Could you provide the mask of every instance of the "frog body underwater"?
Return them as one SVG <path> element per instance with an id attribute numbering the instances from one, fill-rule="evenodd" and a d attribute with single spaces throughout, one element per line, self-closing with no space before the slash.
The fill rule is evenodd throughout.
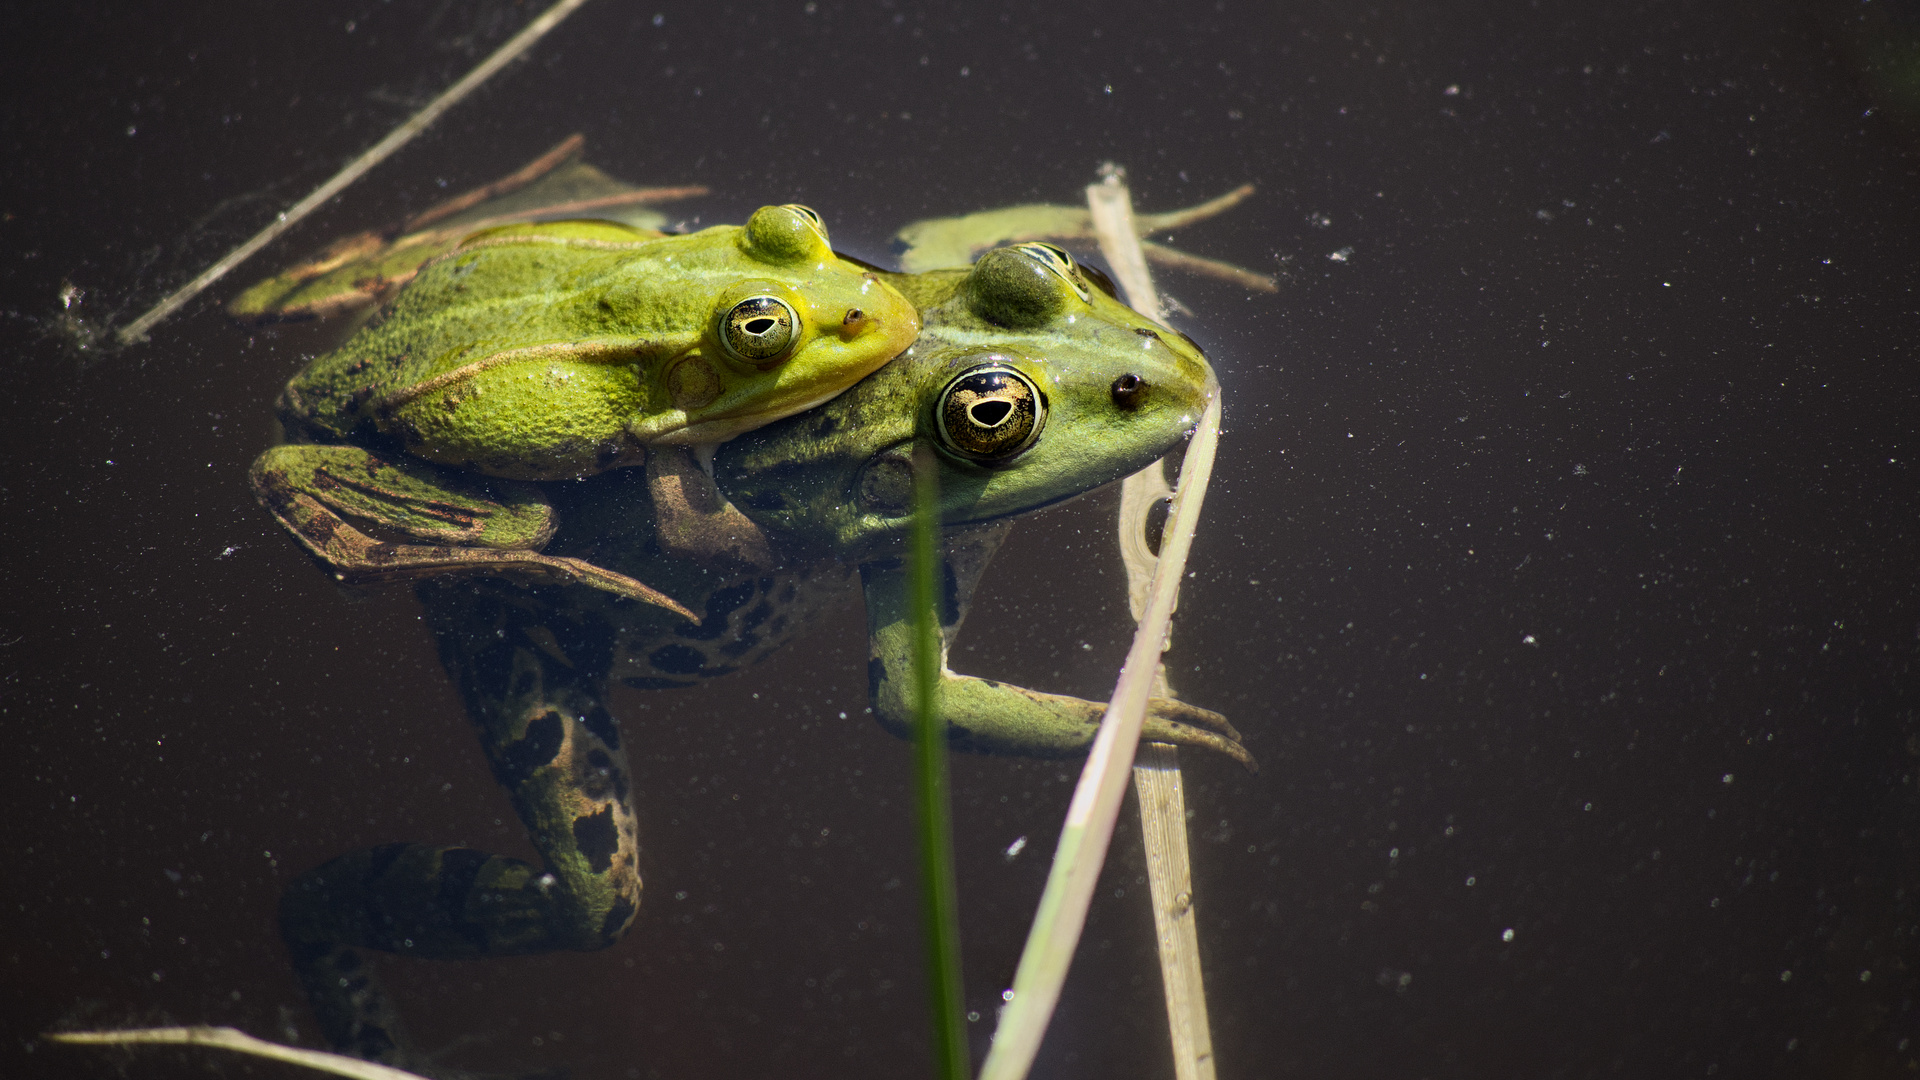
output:
<path id="1" fill-rule="evenodd" d="M 592 586 L 534 585 L 476 573 L 430 579 L 417 586 L 446 667 L 462 694 L 493 769 L 527 828 L 543 865 L 465 848 L 399 843 L 346 855 L 295 879 L 282 900 L 282 928 L 329 1040 L 362 1057 L 392 1061 L 406 1056 L 394 1013 L 357 949 L 452 959 L 603 948 L 619 940 L 638 912 L 641 886 L 625 739 L 603 700 L 613 680 L 643 689 L 687 686 L 736 671 L 803 633 L 811 616 L 862 588 L 868 612 L 872 709 L 884 728 L 904 736 L 910 723 L 911 605 L 903 558 L 916 447 L 937 469 L 942 525 L 942 641 L 953 642 L 984 566 L 1018 515 L 1074 496 L 1136 471 L 1168 452 L 1193 428 L 1218 385 L 1200 350 L 1182 336 L 1123 307 L 1057 247 L 1035 244 L 989 251 L 971 270 L 883 276 L 918 306 L 926 329 L 910 349 L 839 398 L 720 445 L 708 463 L 681 449 L 640 470 L 614 471 L 550 489 L 559 525 L 547 550 L 660 583 L 702 615 L 696 622 Z M 943 668 L 937 703 L 955 747 L 1048 758 L 1085 752 L 1105 705 L 954 673 Z M 1219 715 L 1175 700 L 1153 699 L 1143 737 L 1215 750 L 1252 765 L 1231 726 Z"/>
<path id="2" fill-rule="evenodd" d="M 478 232 L 424 266 L 372 322 L 290 381 L 279 401 L 280 421 L 296 441 L 265 452 L 252 469 L 256 494 L 308 548 L 346 577 L 375 578 L 470 563 L 545 580 L 582 581 L 676 609 L 654 590 L 589 564 L 558 561 L 537 554 L 553 531 L 545 499 L 528 481 L 575 479 L 644 462 L 659 446 L 713 444 L 825 401 L 905 349 L 920 329 L 916 309 L 874 273 L 834 255 L 817 214 L 791 205 L 762 207 L 747 222 L 674 237 L 601 220 L 514 224 Z M 348 518 L 400 541 L 381 544 Z"/>

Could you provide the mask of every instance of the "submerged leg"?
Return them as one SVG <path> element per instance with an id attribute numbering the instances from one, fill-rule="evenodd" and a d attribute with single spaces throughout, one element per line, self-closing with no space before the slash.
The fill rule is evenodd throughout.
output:
<path id="1" fill-rule="evenodd" d="M 605 948 L 620 939 L 637 912 L 640 894 L 637 831 L 628 796 L 628 769 L 618 730 L 600 699 L 612 636 L 601 624 L 555 620 L 488 598 L 464 584 L 422 588 L 448 670 L 460 687 L 494 773 L 509 795 L 541 858 L 542 866 L 467 848 L 396 842 L 342 856 L 293 880 L 281 900 L 281 928 L 325 1035 L 338 1049 L 385 1062 L 408 1056 L 392 1009 L 355 949 L 370 949 L 443 960 Z"/>
<path id="2" fill-rule="evenodd" d="M 1106 707 L 1105 703 L 1030 690 L 1020 686 L 953 673 L 944 667 L 945 652 L 957 634 L 975 582 L 1005 530 L 950 535 L 937 571 L 944 585 L 939 605 L 943 659 L 937 702 L 954 747 L 968 751 L 1060 758 L 1084 753 L 1092 742 Z M 907 569 L 903 561 L 891 560 L 861 566 L 869 626 L 871 657 L 869 664 L 870 692 L 875 715 L 887 729 L 904 738 L 912 738 L 912 610 Z M 1174 699 L 1151 698 L 1141 737 L 1149 741 L 1206 748 L 1228 755 L 1251 769 L 1256 766 L 1231 725 L 1219 714 Z"/>
<path id="3" fill-rule="evenodd" d="M 386 459 L 356 446 L 285 445 L 269 449 L 255 461 L 249 477 L 256 496 L 305 547 L 344 580 L 355 583 L 419 578 L 450 574 L 489 574 L 548 584 L 582 584 L 671 610 L 696 622 L 698 618 L 674 600 L 639 581 L 576 558 L 539 555 L 555 528 L 551 506 L 537 485 L 514 481 L 480 480 L 420 461 Z M 351 519 L 418 543 L 381 541 L 349 523 Z"/>

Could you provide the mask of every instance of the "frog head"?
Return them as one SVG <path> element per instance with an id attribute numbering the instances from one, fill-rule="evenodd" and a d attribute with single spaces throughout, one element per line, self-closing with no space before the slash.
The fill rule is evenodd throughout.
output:
<path id="1" fill-rule="evenodd" d="M 929 446 L 937 463 L 942 520 L 949 527 L 988 522 L 1056 503 L 1129 474 L 1168 452 L 1198 421 L 1218 384 L 1202 353 L 1190 339 L 1136 313 L 1115 299 L 1105 278 L 1050 244 L 1022 244 L 985 253 L 971 270 L 885 276 L 920 308 L 923 330 L 916 344 L 883 369 L 820 408 L 758 430 L 721 447 L 714 461 L 714 479 L 737 507 L 771 531 L 854 555 L 894 542 L 909 526 L 914 447 Z"/>
<path id="2" fill-rule="evenodd" d="M 689 271 L 710 268 L 709 277 L 717 286 L 705 334 L 697 345 L 671 360 L 660 376 L 673 408 L 642 418 L 630 430 L 643 441 L 689 444 L 721 442 L 776 417 L 799 412 L 825 401 L 905 349 L 919 332 L 916 309 L 877 274 L 834 253 L 821 217 L 805 206 L 763 206 L 741 227 L 718 227 L 691 239 L 711 238 L 709 247 L 691 246 L 683 266 Z"/>

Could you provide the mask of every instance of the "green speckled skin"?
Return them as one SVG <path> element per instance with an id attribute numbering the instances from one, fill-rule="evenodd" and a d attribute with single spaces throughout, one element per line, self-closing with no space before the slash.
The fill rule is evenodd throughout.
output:
<path id="1" fill-rule="evenodd" d="M 589 213 L 644 230 L 660 230 L 668 219 L 651 205 L 706 194 L 704 187 L 688 186 L 643 189 L 613 178 L 579 158 L 585 140 L 577 134 L 508 176 L 434 206 L 392 227 L 339 238 L 308 258 L 244 290 L 229 303 L 227 311 L 235 320 L 252 324 L 335 317 L 365 311 L 384 302 L 408 282 L 423 264 L 454 249 L 466 236 L 487 227 L 515 222 L 577 218 Z"/>
<path id="2" fill-rule="evenodd" d="M 718 226 L 685 236 L 663 236 L 611 222 L 590 221 L 511 225 L 478 233 L 427 265 L 367 326 L 290 382 L 281 400 L 282 422 L 309 441 L 385 440 L 416 457 L 489 476 L 522 480 L 572 479 L 643 461 L 651 443 L 711 444 L 812 406 L 851 385 L 906 347 L 919 329 L 914 307 L 870 273 L 835 256 L 814 218 L 789 207 L 764 207 L 743 226 Z M 768 362 L 748 362 L 722 346 L 719 324 L 736 302 L 755 295 L 776 295 L 799 317 L 791 348 Z"/>
<path id="3" fill-rule="evenodd" d="M 393 1062 L 407 1057 L 393 1014 L 357 949 L 452 958 L 608 947 L 626 931 L 639 906 L 638 840 L 624 738 L 604 702 L 614 680 L 641 690 L 688 686 L 741 669 L 803 633 L 814 615 L 864 589 L 869 615 L 873 711 L 887 730 L 906 733 L 910 609 L 901 555 L 909 523 L 903 481 L 916 444 L 935 447 L 944 529 L 940 625 L 951 643 L 981 573 L 1014 517 L 1120 478 L 1167 454 L 1192 428 L 1217 388 L 1210 368 L 1191 341 L 1120 306 L 1090 277 L 1038 250 L 1000 249 L 968 271 L 882 276 L 921 308 L 926 327 L 911 349 L 840 397 L 721 445 L 706 470 L 686 458 L 677 469 L 616 470 L 576 483 L 545 485 L 559 529 L 545 550 L 650 581 L 701 615 L 697 623 L 594 587 L 523 584 L 483 572 L 427 580 L 418 589 L 449 673 L 544 865 L 469 849 L 398 843 L 347 855 L 294 880 L 283 903 L 283 930 L 329 1038 L 345 1050 Z M 945 671 L 939 690 L 941 715 L 957 748 L 1048 757 L 1085 752 L 1103 705 Z M 984 371 L 1016 371 L 1043 396 L 1037 434 L 1017 452 L 983 463 L 952 450 L 936 407 L 953 386 Z M 1211 749 L 1251 763 L 1226 720 L 1202 708 L 1155 698 L 1145 729 L 1146 738 Z M 666 543 L 671 518 L 686 540 Z"/>

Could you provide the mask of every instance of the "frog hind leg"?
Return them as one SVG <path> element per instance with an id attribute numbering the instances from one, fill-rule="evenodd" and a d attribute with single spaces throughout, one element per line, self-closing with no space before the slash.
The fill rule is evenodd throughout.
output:
<path id="1" fill-rule="evenodd" d="M 641 890 L 636 823 L 628 796 L 629 769 L 617 726 L 601 702 L 613 634 L 603 621 L 554 618 L 494 599 L 483 581 L 423 583 L 421 591 L 446 664 L 459 686 L 495 777 L 504 786 L 544 865 L 463 847 L 395 842 L 341 856 L 294 879 L 281 897 L 281 930 L 326 1038 L 341 1051 L 392 1064 L 420 1064 L 361 949 L 423 958 L 464 959 L 602 949 L 620 940 L 638 911 Z"/>
<path id="2" fill-rule="evenodd" d="M 944 668 L 944 653 L 957 635 L 972 591 L 989 558 L 1007 532 L 1006 524 L 947 533 L 938 570 L 937 602 L 943 660 L 936 702 L 954 747 L 961 750 L 1049 758 L 1085 754 L 1096 734 L 1107 704 L 1063 695 L 1044 693 L 1007 683 L 961 675 Z M 874 715 L 886 729 L 904 738 L 913 738 L 912 609 L 909 575 L 903 560 L 891 559 L 861 565 L 870 636 L 869 683 Z M 1141 737 L 1149 741 L 1207 749 L 1227 755 L 1251 770 L 1257 766 L 1230 723 L 1219 714 L 1175 699 L 1151 698 Z"/>
<path id="3" fill-rule="evenodd" d="M 315 556 L 341 580 L 356 583 L 409 579 L 453 574 L 496 575 L 545 584 L 581 584 L 663 608 L 697 622 L 697 617 L 682 605 L 642 582 L 578 558 L 546 556 L 538 552 L 555 531 L 552 507 L 538 487 L 529 483 L 488 479 L 484 484 L 450 469 L 407 459 L 389 460 L 359 447 L 297 444 L 272 447 L 255 460 L 249 476 L 256 497 Z M 382 541 L 348 521 L 357 521 L 417 543 Z"/>

